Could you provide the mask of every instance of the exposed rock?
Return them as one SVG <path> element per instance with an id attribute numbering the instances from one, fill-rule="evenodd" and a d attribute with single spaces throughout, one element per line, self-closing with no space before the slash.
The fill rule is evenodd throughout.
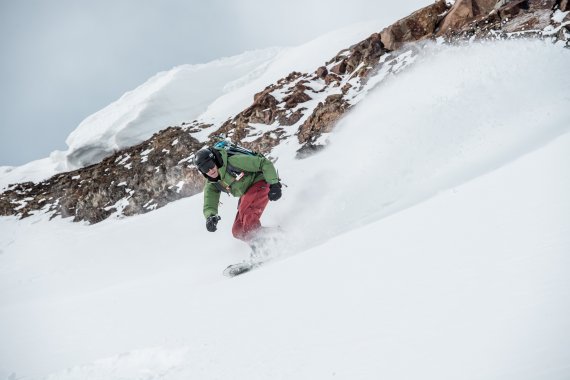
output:
<path id="1" fill-rule="evenodd" d="M 298 104 L 303 103 L 312 99 L 310 96 L 305 93 L 306 87 L 301 83 L 297 83 L 294 87 L 294 89 L 291 94 L 284 97 L 285 104 L 285 108 L 289 109 L 297 106 Z"/>
<path id="2" fill-rule="evenodd" d="M 353 47 L 353 51 L 361 53 L 362 59 L 359 59 L 357 63 L 360 63 L 363 59 L 364 61 L 373 60 L 377 60 L 385 51 L 385 47 L 381 39 L 380 33 L 373 33 L 370 37 L 358 44 Z M 356 64 L 352 62 L 354 60 L 354 56 L 349 58 L 349 65 L 356 67 Z"/>
<path id="3" fill-rule="evenodd" d="M 398 57 L 416 55 L 422 43 L 403 44 L 441 36 L 443 40 L 451 43 L 462 40 L 525 37 L 547 38 L 553 42 L 562 41 L 569 47 L 570 25 L 564 25 L 570 18 L 567 14 L 561 25 L 559 12 L 555 22 L 552 17 L 554 10 L 569 11 L 569 0 L 458 0 L 450 10 L 443 0 L 424 8 L 341 52 L 311 74 L 293 72 L 255 95 L 250 106 L 216 127 L 207 141 L 198 141 L 191 135 L 213 126 L 194 121 L 160 131 L 143 143 L 117 152 L 98 163 L 72 172 L 62 173 L 37 184 L 29 182 L 13 185 L 0 195 L 0 215 L 28 216 L 37 211 L 96 223 L 114 214 L 131 215 L 147 212 L 201 191 L 204 179 L 190 163 L 194 152 L 204 145 L 213 143 L 215 136 L 222 134 L 237 142 L 247 139 L 242 145 L 265 154 L 271 154 L 272 149 L 285 139 L 296 135 L 301 146 L 297 153 L 299 159 L 323 149 L 322 135 L 333 130 L 338 121 L 350 108 L 354 98 L 364 87 L 369 77 L 380 70 L 394 75 L 404 67 Z M 392 57 L 383 55 L 388 52 L 405 47 L 405 51 Z M 310 99 L 324 99 L 316 105 Z M 263 131 L 263 125 L 267 125 L 267 131 Z"/>
<path id="4" fill-rule="evenodd" d="M 267 87 L 261 92 L 255 95 L 253 104 L 245 110 L 236 115 L 233 119 L 226 121 L 220 128 L 213 132 L 211 136 L 223 135 L 230 136 L 235 141 L 240 141 L 249 135 L 251 124 L 261 124 L 270 125 L 277 121 L 283 127 L 294 125 L 301 119 L 306 108 L 298 105 L 312 99 L 307 93 L 310 89 L 305 86 L 307 75 L 292 71 L 287 77 L 281 79 L 275 84 Z M 264 134 L 259 138 L 250 143 L 242 144 L 245 146 L 265 154 L 278 144 L 285 133 L 284 131 L 273 131 L 268 134 Z M 276 91 L 280 91 L 286 94 L 280 102 L 271 94 Z"/>
<path id="5" fill-rule="evenodd" d="M 304 144 L 296 153 L 296 156 L 294 156 L 298 159 L 303 159 L 311 156 L 321 151 L 325 148 L 325 145 Z"/>
<path id="6" fill-rule="evenodd" d="M 324 74 L 324 78 L 328 85 L 340 78 L 338 77 L 348 73 L 354 76 L 363 77 L 367 75 L 371 67 L 374 67 L 378 62 L 381 56 L 386 52 L 379 33 L 375 33 L 366 39 L 352 46 L 348 49 L 341 50 L 331 61 L 327 62 L 327 65 L 333 65 L 328 75 Z"/>
<path id="7" fill-rule="evenodd" d="M 339 83 L 343 80 L 342 79 L 340 76 L 333 73 L 329 73 L 325 78 L 325 82 L 328 86 L 329 85 L 332 83 Z"/>
<path id="8" fill-rule="evenodd" d="M 254 102 L 250 108 L 259 107 L 264 108 L 268 108 L 275 107 L 278 103 L 276 99 L 270 94 L 275 88 L 273 86 L 269 86 L 263 91 L 254 95 Z"/>
<path id="9" fill-rule="evenodd" d="M 256 94 L 255 93 L 253 105 L 248 108 L 240 115 L 248 120 L 244 122 L 271 124 L 275 119 L 275 113 L 278 103 L 275 97 L 270 94 L 275 89 L 271 86 L 260 93 Z"/>
<path id="10" fill-rule="evenodd" d="M 477 17 L 482 16 L 487 16 L 490 12 L 494 10 L 497 0 L 457 0 L 441 24 L 439 29 L 441 34 L 451 29 L 455 29 L 460 28 Z"/>
<path id="11" fill-rule="evenodd" d="M 551 17 L 552 13 L 551 8 L 554 4 L 554 0 L 548 0 L 544 2 L 545 8 L 539 9 L 536 8 L 538 2 L 528 1 L 521 4 L 517 17 L 510 16 L 503 19 L 504 23 L 502 26 L 502 30 L 508 33 L 517 32 L 523 30 L 542 30 L 551 23 Z M 524 7 L 528 5 L 528 9 Z"/>
<path id="12" fill-rule="evenodd" d="M 548 26 L 551 21 L 552 10 L 556 4 L 556 0 L 520 0 L 508 4 L 498 10 L 498 12 L 504 24 L 502 29 L 507 32 L 514 32 L 524 30 L 540 29 L 541 30 Z"/>
<path id="13" fill-rule="evenodd" d="M 489 38 L 508 38 L 514 36 L 525 37 L 543 37 L 543 30 L 552 25 L 552 13 L 556 4 L 556 0 L 515 0 L 504 3 L 500 2 L 497 5 L 505 4 L 494 9 L 494 11 L 485 16 L 474 19 L 457 29 L 450 29 L 442 34 L 449 41 L 474 38 L 482 39 Z"/>
<path id="14" fill-rule="evenodd" d="M 325 66 L 321 66 L 316 70 L 316 74 L 317 78 L 323 79 L 327 76 L 328 72 L 327 68 Z"/>
<path id="15" fill-rule="evenodd" d="M 341 62 L 331 68 L 331 72 L 337 75 L 342 75 L 346 73 L 346 69 L 347 67 L 346 62 L 347 61 L 343 60 Z"/>
<path id="16" fill-rule="evenodd" d="M 300 143 L 303 144 L 308 142 L 312 143 L 323 133 L 330 132 L 333 128 L 335 124 L 350 106 L 346 100 L 344 99 L 342 94 L 328 96 L 323 103 L 319 103 L 311 115 L 303 124 L 299 129 L 297 136 Z"/>
<path id="17" fill-rule="evenodd" d="M 147 212 L 177 199 L 195 194 L 201 190 L 202 180 L 201 175 L 184 160 L 191 156 L 193 152 L 201 147 L 200 143 L 180 127 L 165 129 L 142 144 L 123 150 L 105 159 L 100 163 L 71 172 L 60 174 L 37 184 L 29 182 L 18 185 L 1 194 L 0 201 L 0 215 L 18 215 L 25 217 L 38 210 L 50 213 L 54 216 L 73 217 L 74 221 L 86 220 L 91 223 L 98 223 L 117 211 L 121 211 L 125 215 L 133 215 Z"/>
<path id="18" fill-rule="evenodd" d="M 298 109 L 291 113 L 281 114 L 279 115 L 278 120 L 279 124 L 282 126 L 291 126 L 297 123 L 303 116 L 303 113 L 308 109 L 303 107 Z"/>
<path id="19" fill-rule="evenodd" d="M 374 33 L 367 39 L 351 47 L 350 50 L 351 54 L 346 58 L 346 71 L 354 76 L 364 77 L 368 74 L 369 70 L 377 64 L 380 58 L 386 51 L 386 50 L 382 41 L 379 33 Z"/>
<path id="20" fill-rule="evenodd" d="M 405 42 L 417 41 L 431 36 L 435 31 L 439 23 L 448 9 L 445 1 L 439 1 L 435 3 L 419 10 L 392 25 L 381 32 L 381 40 L 386 49 L 393 51 L 399 49 Z"/>
<path id="21" fill-rule="evenodd" d="M 523 10 L 529 10 L 529 5 L 527 0 L 518 0 L 509 3 L 500 8 L 499 8 L 497 12 L 502 20 L 505 20 L 509 18 L 512 18 L 519 14 Z"/>

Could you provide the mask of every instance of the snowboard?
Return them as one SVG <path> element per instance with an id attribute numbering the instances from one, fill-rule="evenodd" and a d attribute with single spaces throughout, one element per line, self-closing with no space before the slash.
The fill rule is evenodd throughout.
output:
<path id="1" fill-rule="evenodd" d="M 256 239 L 249 243 L 251 250 L 249 259 L 242 262 L 230 265 L 223 271 L 223 274 L 228 277 L 234 277 L 258 268 L 275 257 L 271 253 L 283 243 L 283 230 L 279 227 L 263 227 Z"/>
<path id="2" fill-rule="evenodd" d="M 246 261 L 230 265 L 222 273 L 227 277 L 234 277 L 248 272 L 261 266 L 262 264 L 261 262 Z"/>

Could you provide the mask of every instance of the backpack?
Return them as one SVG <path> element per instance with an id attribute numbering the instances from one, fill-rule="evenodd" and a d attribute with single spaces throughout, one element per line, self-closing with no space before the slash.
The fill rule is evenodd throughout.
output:
<path id="1" fill-rule="evenodd" d="M 237 144 L 227 140 L 223 140 L 214 144 L 213 148 L 220 150 L 224 150 L 228 153 L 228 157 L 238 154 L 253 156 L 257 156 L 264 157 L 262 154 L 241 146 Z"/>
<path id="2" fill-rule="evenodd" d="M 217 160 L 221 161 L 222 159 L 218 152 L 224 149 L 227 153 L 228 159 L 232 156 L 237 155 L 245 155 L 249 156 L 266 157 L 262 154 L 254 151 L 227 140 L 224 139 L 218 142 L 213 145 L 213 152 Z M 227 161 L 226 166 L 227 172 L 237 180 L 240 180 L 246 172 L 231 165 Z"/>

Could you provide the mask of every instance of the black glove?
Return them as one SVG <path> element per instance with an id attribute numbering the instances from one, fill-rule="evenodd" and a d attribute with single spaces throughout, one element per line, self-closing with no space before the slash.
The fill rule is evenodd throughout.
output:
<path id="1" fill-rule="evenodd" d="M 269 186 L 270 190 L 269 189 L 268 197 L 270 201 L 276 201 L 281 198 L 282 192 L 281 190 L 282 186 L 280 182 L 276 182 L 278 183 L 272 184 Z"/>
<path id="2" fill-rule="evenodd" d="M 207 218 L 206 225 L 207 230 L 210 232 L 215 232 L 217 229 L 217 224 L 221 217 L 217 215 L 215 215 Z"/>

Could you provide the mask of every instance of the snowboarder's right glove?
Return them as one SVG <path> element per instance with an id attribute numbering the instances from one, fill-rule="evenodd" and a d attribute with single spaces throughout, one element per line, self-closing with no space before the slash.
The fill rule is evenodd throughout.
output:
<path id="1" fill-rule="evenodd" d="M 268 197 L 270 201 L 276 201 L 281 198 L 282 193 L 281 188 L 282 186 L 280 182 L 276 182 L 278 183 L 272 184 L 269 186 L 270 190 L 269 189 Z"/>
<path id="2" fill-rule="evenodd" d="M 217 224 L 221 217 L 217 215 L 215 215 L 207 218 L 206 225 L 207 230 L 210 232 L 215 232 L 217 229 Z"/>

